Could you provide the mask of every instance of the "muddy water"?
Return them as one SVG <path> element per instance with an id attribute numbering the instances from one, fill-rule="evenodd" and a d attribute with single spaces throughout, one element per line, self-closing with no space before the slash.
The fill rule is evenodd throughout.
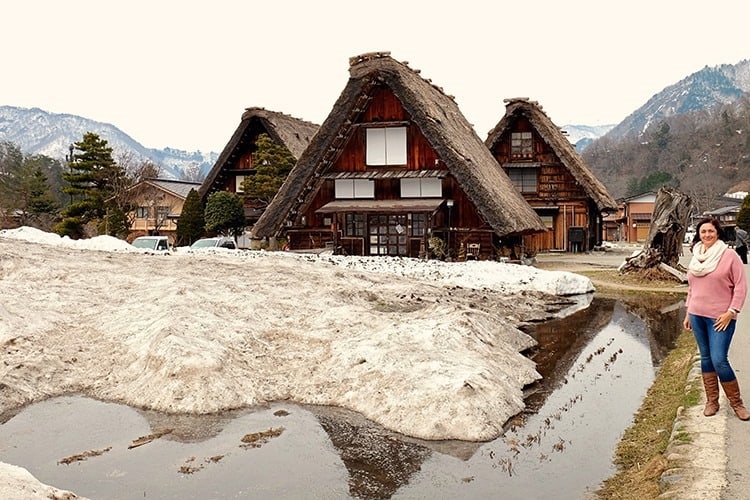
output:
<path id="1" fill-rule="evenodd" d="M 354 498 L 538 498 L 579 499 L 613 473 L 612 453 L 624 429 L 628 427 L 660 364 L 680 332 L 680 305 L 675 298 L 643 295 L 636 299 L 594 299 L 590 307 L 566 318 L 532 326 L 528 330 L 540 343 L 532 355 L 544 380 L 529 391 L 527 412 L 509 421 L 505 435 L 490 443 L 426 442 L 393 434 L 350 412 L 332 408 L 301 406 L 283 403 L 213 416 L 171 416 L 73 395 L 40 402 L 0 419 L 0 460 L 26 468 L 42 482 L 94 499 Z M 138 438 L 168 430 L 172 431 L 137 447 Z"/>

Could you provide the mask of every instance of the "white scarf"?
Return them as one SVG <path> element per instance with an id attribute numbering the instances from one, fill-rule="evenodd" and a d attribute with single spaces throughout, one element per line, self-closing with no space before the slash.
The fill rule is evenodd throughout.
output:
<path id="1" fill-rule="evenodd" d="M 724 252 L 729 246 L 721 240 L 718 240 L 706 250 L 704 246 L 703 242 L 698 242 L 693 249 L 693 255 L 687 269 L 695 276 L 703 276 L 712 272 L 715 270 Z"/>

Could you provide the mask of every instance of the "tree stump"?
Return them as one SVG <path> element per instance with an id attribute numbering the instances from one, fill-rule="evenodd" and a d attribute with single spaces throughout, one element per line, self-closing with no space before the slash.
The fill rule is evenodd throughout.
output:
<path id="1" fill-rule="evenodd" d="M 655 202 L 650 230 L 647 238 L 641 251 L 626 259 L 619 269 L 621 273 L 636 272 L 653 274 L 655 267 L 684 282 L 684 274 L 680 270 L 679 260 L 683 253 L 683 239 L 689 223 L 692 201 L 690 197 L 671 188 L 662 187 L 658 191 Z"/>

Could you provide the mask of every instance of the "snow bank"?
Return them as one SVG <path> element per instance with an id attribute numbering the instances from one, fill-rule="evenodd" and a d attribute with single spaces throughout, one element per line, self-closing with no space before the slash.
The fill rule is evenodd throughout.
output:
<path id="1" fill-rule="evenodd" d="M 8 387 L 0 397 L 0 411 L 65 392 L 81 392 L 99 398 L 167 412 L 208 413 L 280 400 L 347 407 L 395 431 L 423 439 L 491 440 L 501 434 L 504 422 L 524 408 L 522 387 L 540 378 L 532 362 L 522 353 L 535 342 L 517 328 L 525 322 L 549 318 L 563 295 L 594 290 L 588 278 L 573 274 L 491 262 L 448 263 L 410 259 L 314 256 L 272 252 L 247 252 L 153 256 L 130 252 L 91 252 L 86 249 L 125 249 L 120 242 L 106 236 L 74 242 L 24 228 L 0 233 L 0 291 L 6 299 L 0 304 L 0 345 L 8 350 L 8 364 L 0 369 L 0 381 Z M 19 240 L 48 242 L 32 246 Z"/>

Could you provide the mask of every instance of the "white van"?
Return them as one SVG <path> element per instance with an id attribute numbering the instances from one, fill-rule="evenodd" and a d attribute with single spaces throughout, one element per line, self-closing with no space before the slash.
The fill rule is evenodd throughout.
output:
<path id="1" fill-rule="evenodd" d="M 131 245 L 148 253 L 169 254 L 171 250 L 167 236 L 142 236 L 136 238 L 131 244 Z"/>

